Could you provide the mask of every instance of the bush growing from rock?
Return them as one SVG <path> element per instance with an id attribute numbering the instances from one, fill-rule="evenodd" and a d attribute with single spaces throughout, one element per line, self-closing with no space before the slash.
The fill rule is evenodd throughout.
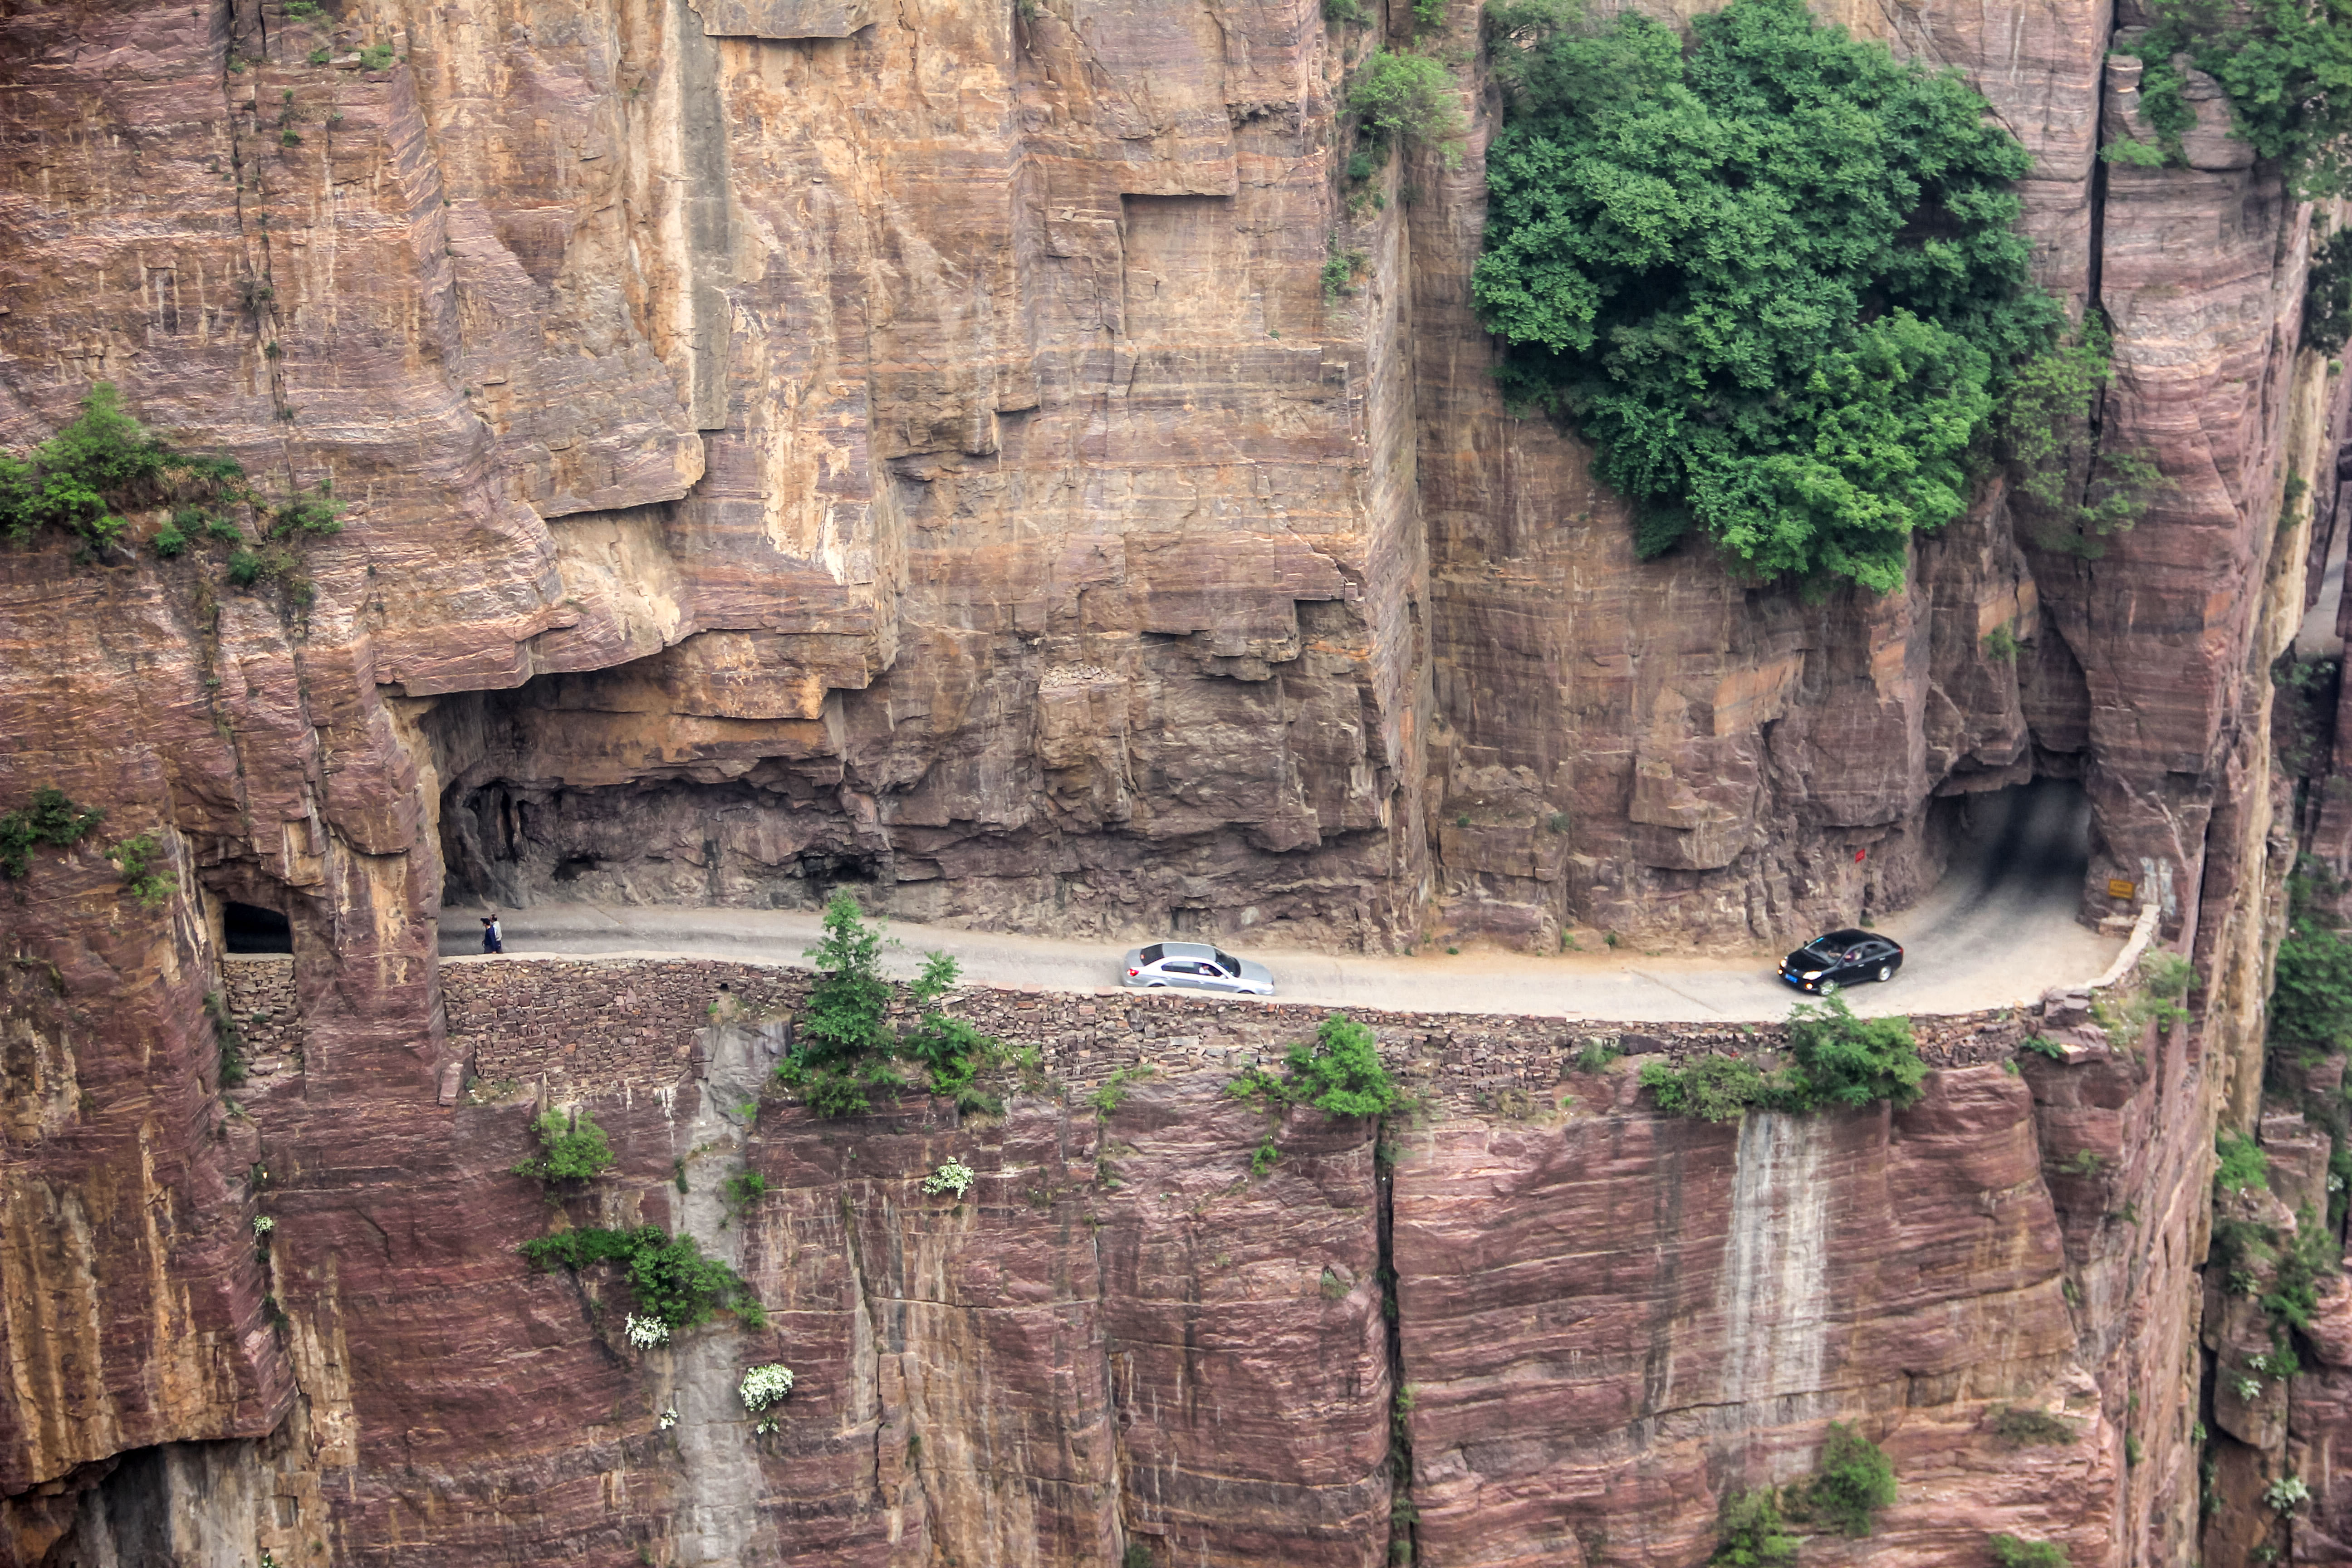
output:
<path id="1" fill-rule="evenodd" d="M 1814 1476 L 1805 1488 L 1805 1504 L 1810 1514 L 1853 1538 L 1871 1534 L 1876 1511 L 1895 1501 L 1896 1489 L 1893 1468 L 1884 1452 L 1853 1427 L 1832 1422 Z"/>
<path id="2" fill-rule="evenodd" d="M 604 1131 L 586 1110 L 580 1111 L 575 1121 L 551 1108 L 530 1124 L 541 1146 L 540 1152 L 514 1164 L 512 1173 L 533 1179 L 551 1188 L 559 1184 L 588 1181 L 607 1173 L 615 1163 Z"/>
<path id="3" fill-rule="evenodd" d="M 2025 1541 L 2008 1533 L 1997 1533 L 1990 1537 L 1989 1545 L 1994 1568 L 2069 1568 L 2069 1560 L 2063 1549 L 2052 1542 Z"/>
<path id="4" fill-rule="evenodd" d="M 525 1242 L 518 1250 L 533 1268 L 544 1271 L 561 1266 L 576 1272 L 607 1262 L 619 1266 L 639 1310 L 674 1331 L 698 1326 L 721 1309 L 733 1311 L 748 1327 L 764 1327 L 765 1310 L 744 1280 L 724 1260 L 705 1257 L 692 1236 L 669 1237 L 657 1226 L 648 1225 L 633 1229 L 578 1228 Z"/>
<path id="5" fill-rule="evenodd" d="M 1906 1018 L 1858 1018 L 1841 996 L 1818 1005 L 1800 1004 L 1788 1019 L 1789 1060 L 1769 1072 L 1750 1058 L 1706 1056 L 1679 1065 L 1653 1061 L 1643 1065 L 1640 1082 L 1654 1093 L 1662 1111 L 1720 1122 L 1737 1120 L 1750 1108 L 1801 1114 L 1828 1106 L 1860 1106 L 1885 1100 L 1898 1109 L 1916 1102 L 1927 1070 Z"/>
<path id="6" fill-rule="evenodd" d="M 1763 1488 L 1729 1494 L 1721 1504 L 1718 1523 L 1718 1544 L 1708 1562 L 1723 1568 L 1757 1568 L 1760 1565 L 1794 1562 L 1800 1543 L 1799 1538 L 1788 1532 L 1774 1488 Z"/>
<path id="7" fill-rule="evenodd" d="M 1507 395 L 1574 424 L 1599 449 L 1601 476 L 1637 505 L 1636 547 L 1654 556 L 1695 529 L 1753 577 L 1892 591 L 1902 584 L 1909 535 L 1946 524 L 1966 509 L 1972 462 L 2016 364 L 2050 345 L 2062 317 L 2056 302 L 2032 284 L 2015 186 L 2030 157 L 1955 72 L 1935 72 L 1811 18 L 1800 0 L 1736 0 L 1722 11 L 1693 18 L 1693 47 L 1660 22 L 1629 12 L 1603 28 L 1538 16 L 1493 50 L 1509 93 L 1507 121 L 1486 157 L 1491 205 L 1473 293 L 1485 323 L 1510 345 L 1502 375 Z"/>
<path id="8" fill-rule="evenodd" d="M 992 1068 L 1034 1064 L 1034 1052 L 1015 1052 L 962 1020 L 949 1016 L 937 1005 L 960 978 L 957 963 L 943 952 L 929 953 L 923 973 L 908 990 L 908 997 L 922 1013 L 903 1038 L 888 1021 L 895 986 L 880 971 L 885 937 L 866 923 L 856 903 L 845 893 L 836 893 L 826 906 L 822 939 L 807 952 L 818 972 L 795 1026 L 793 1049 L 776 1069 L 778 1080 L 799 1094 L 818 1115 L 832 1118 L 867 1112 L 872 1091 L 894 1092 L 911 1086 L 895 1062 L 908 1058 L 925 1068 L 930 1091 L 952 1100 L 967 1113 L 996 1114 L 1003 1101 L 978 1087 L 977 1078 Z"/>

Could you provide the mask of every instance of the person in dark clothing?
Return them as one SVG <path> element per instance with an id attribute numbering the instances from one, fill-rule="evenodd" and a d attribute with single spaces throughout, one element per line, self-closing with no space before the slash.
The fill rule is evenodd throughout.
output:
<path id="1" fill-rule="evenodd" d="M 482 931 L 483 950 L 485 953 L 503 953 L 502 934 L 499 918 L 494 914 L 482 917 Z"/>

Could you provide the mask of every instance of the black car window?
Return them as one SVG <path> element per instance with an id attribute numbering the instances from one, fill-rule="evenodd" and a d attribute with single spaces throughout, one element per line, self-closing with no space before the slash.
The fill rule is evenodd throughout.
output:
<path id="1" fill-rule="evenodd" d="M 1214 954 L 1215 963 L 1226 973 L 1232 975 L 1239 975 L 1242 962 L 1222 950 L 1217 950 Z"/>
<path id="2" fill-rule="evenodd" d="M 1155 943 L 1143 947 L 1139 952 L 1140 961 L 1146 964 L 1158 963 L 1164 955 L 1165 950 L 1161 944 Z"/>

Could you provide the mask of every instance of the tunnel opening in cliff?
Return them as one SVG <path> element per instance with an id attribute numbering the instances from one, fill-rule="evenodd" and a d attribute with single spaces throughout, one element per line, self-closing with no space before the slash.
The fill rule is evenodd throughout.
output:
<path id="1" fill-rule="evenodd" d="M 2047 777 L 2000 789 L 1941 800 L 1949 848 L 1943 876 L 1906 912 L 1903 941 L 1940 964 L 1990 963 L 2040 933 L 2063 933 L 2078 926 L 2082 890 L 2094 861 L 2093 813 L 2084 788 L 2077 780 Z"/>
<path id="2" fill-rule="evenodd" d="M 225 950 L 231 954 L 289 954 L 294 952 L 290 917 L 284 912 L 236 900 L 222 900 L 222 932 Z"/>

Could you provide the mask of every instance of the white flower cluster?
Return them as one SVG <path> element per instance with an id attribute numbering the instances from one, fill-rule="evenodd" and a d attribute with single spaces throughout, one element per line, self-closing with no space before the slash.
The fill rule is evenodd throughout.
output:
<path id="1" fill-rule="evenodd" d="M 255 1216 L 252 1222 L 252 1231 L 257 1237 L 267 1235 L 275 1230 L 275 1221 L 271 1216 L 262 1215 Z"/>
<path id="2" fill-rule="evenodd" d="M 2272 1482 L 2263 1494 L 2263 1501 L 2275 1511 L 2284 1514 L 2310 1498 L 2309 1489 L 2298 1476 L 2286 1475 Z"/>
<path id="3" fill-rule="evenodd" d="M 657 1430 L 667 1431 L 677 1426 L 679 1419 L 678 1414 L 674 1406 L 662 1411 L 657 1418 Z"/>
<path id="4" fill-rule="evenodd" d="M 2263 1385 L 2257 1378 L 2241 1378 L 2236 1381 L 2235 1387 L 2236 1393 L 2242 1401 L 2250 1403 L 2261 1395 Z"/>
<path id="5" fill-rule="evenodd" d="M 922 1184 L 922 1191 L 929 1194 L 951 1194 L 959 1199 L 976 1183 L 976 1173 L 969 1166 L 952 1158 L 939 1167 Z"/>
<path id="6" fill-rule="evenodd" d="M 782 1401 L 793 1387 L 793 1373 L 787 1367 L 778 1363 L 749 1369 L 741 1381 L 739 1393 L 742 1403 L 748 1411 L 757 1414 Z"/>
<path id="7" fill-rule="evenodd" d="M 643 1317 L 631 1313 L 626 1316 L 625 1326 L 625 1336 L 632 1346 L 640 1350 L 648 1350 L 667 1344 L 670 1338 L 670 1327 L 659 1318 Z"/>

